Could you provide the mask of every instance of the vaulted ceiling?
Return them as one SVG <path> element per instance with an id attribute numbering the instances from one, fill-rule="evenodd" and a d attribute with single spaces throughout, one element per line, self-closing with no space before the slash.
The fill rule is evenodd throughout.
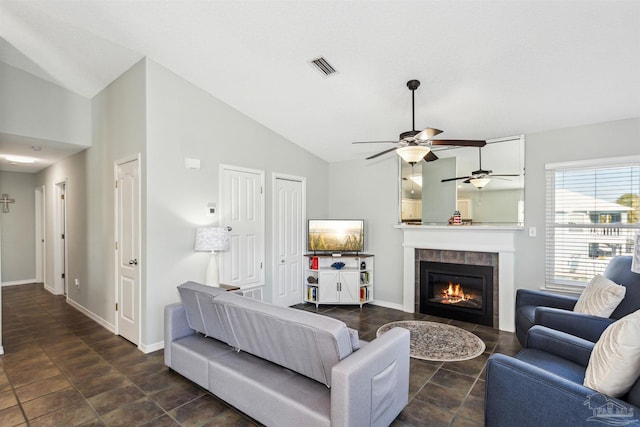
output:
<path id="1" fill-rule="evenodd" d="M 85 97 L 92 97 L 145 55 L 269 128 L 328 161 L 362 158 L 385 147 L 380 145 L 351 145 L 352 141 L 396 139 L 399 133 L 411 129 L 411 98 L 405 82 L 416 77 L 423 83 L 416 93 L 416 128 L 429 126 L 446 130 L 442 137 L 485 139 L 640 116 L 640 1 L 620 1 L 216 1 L 0 0 L 0 60 L 60 85 Z M 339 72 L 325 78 L 308 63 L 323 55 Z"/>

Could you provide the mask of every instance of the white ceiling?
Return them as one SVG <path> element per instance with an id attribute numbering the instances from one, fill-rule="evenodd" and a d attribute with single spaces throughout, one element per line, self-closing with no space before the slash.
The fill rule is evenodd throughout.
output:
<path id="1" fill-rule="evenodd" d="M 640 116 L 640 1 L 620 1 L 216 1 L 0 0 L 0 35 L 6 43 L 0 45 L 0 60 L 49 80 L 86 97 L 91 97 L 145 55 L 278 133 L 328 161 L 362 158 L 388 147 L 384 145 L 351 145 L 352 141 L 396 139 L 400 132 L 411 129 L 411 98 L 405 82 L 415 77 L 423 83 L 416 93 L 416 128 L 430 126 L 445 130 L 443 138 L 487 139 Z M 322 54 L 339 72 L 325 79 L 307 63 Z"/>

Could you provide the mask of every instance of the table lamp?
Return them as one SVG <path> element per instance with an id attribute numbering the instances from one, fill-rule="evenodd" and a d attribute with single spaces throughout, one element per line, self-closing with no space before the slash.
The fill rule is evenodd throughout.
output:
<path id="1" fill-rule="evenodd" d="M 206 273 L 205 284 L 212 286 L 220 286 L 219 278 L 218 255 L 217 251 L 222 251 L 227 249 L 229 245 L 229 231 L 227 227 L 199 227 L 196 232 L 195 251 L 211 251 Z"/>

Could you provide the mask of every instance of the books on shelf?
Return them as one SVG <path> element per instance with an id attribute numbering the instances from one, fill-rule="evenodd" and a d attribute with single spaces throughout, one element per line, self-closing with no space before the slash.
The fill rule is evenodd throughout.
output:
<path id="1" fill-rule="evenodd" d="M 369 284 L 369 272 L 367 271 L 365 272 L 361 272 L 360 275 L 360 283 L 363 284 Z"/>
<path id="2" fill-rule="evenodd" d="M 369 301 L 370 297 L 370 287 L 368 286 L 361 286 L 360 289 L 360 301 L 362 302 Z"/>
<path id="3" fill-rule="evenodd" d="M 317 287 L 313 286 L 309 286 L 308 288 L 307 286 L 307 300 L 312 301 L 316 301 L 317 299 Z"/>

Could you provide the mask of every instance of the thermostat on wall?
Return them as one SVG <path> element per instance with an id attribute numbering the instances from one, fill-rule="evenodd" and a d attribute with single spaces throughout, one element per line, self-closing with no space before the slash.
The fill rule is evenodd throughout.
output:
<path id="1" fill-rule="evenodd" d="M 200 168 L 200 159 L 189 158 L 185 158 L 185 167 L 186 169 L 190 169 L 199 170 Z"/>

